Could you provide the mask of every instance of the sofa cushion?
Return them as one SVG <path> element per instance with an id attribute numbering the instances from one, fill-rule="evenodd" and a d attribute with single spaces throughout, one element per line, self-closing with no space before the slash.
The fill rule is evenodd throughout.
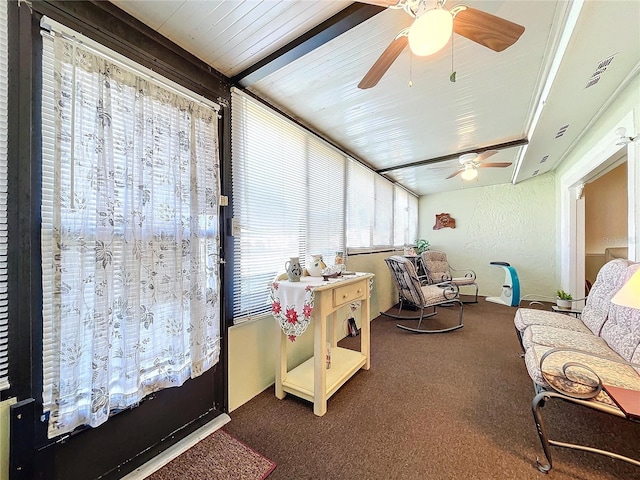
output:
<path id="1" fill-rule="evenodd" d="M 601 330 L 607 319 L 611 305 L 611 299 L 624 283 L 624 280 L 627 267 L 633 262 L 623 259 L 614 259 L 603 266 L 599 272 L 587 298 L 586 304 L 581 315 L 581 319 L 586 326 L 596 335 L 600 335 Z"/>
<path id="2" fill-rule="evenodd" d="M 637 350 L 640 343 L 640 310 L 611 303 L 607 321 L 603 326 L 600 335 L 608 344 L 611 348 L 628 361 L 633 361 L 634 354 Z M 627 267 L 621 286 L 629 280 L 633 274 L 637 272 L 640 268 L 640 264 L 634 264 Z"/>
<path id="3" fill-rule="evenodd" d="M 529 348 L 533 345 L 542 345 L 550 347 L 555 347 L 574 348 L 604 355 L 610 352 L 610 348 L 605 340 L 599 337 L 593 335 L 590 331 L 584 332 L 571 331 L 567 329 L 537 325 L 532 325 L 523 332 L 522 339 L 522 344 L 525 350 Z"/>
<path id="4" fill-rule="evenodd" d="M 515 325 L 518 331 L 524 332 L 529 325 L 540 325 L 561 328 L 578 332 L 591 332 L 580 319 L 563 314 L 544 310 L 529 308 L 519 308 L 516 312 L 514 320 Z"/>
<path id="5" fill-rule="evenodd" d="M 550 388 L 550 382 L 556 390 L 570 394 L 588 393 L 590 389 L 583 384 L 592 384 L 593 375 L 588 372 L 578 368 L 571 368 L 568 375 L 577 382 L 568 381 L 562 374 L 562 367 L 569 362 L 574 362 L 586 365 L 597 373 L 604 384 L 640 391 L 640 376 L 636 370 L 629 366 L 613 360 L 625 361 L 612 350 L 606 355 L 610 360 L 591 356 L 586 353 L 576 352 L 561 352 L 555 353 L 546 358 L 543 367 L 546 375 L 543 377 L 540 367 L 540 358 L 553 347 L 534 345 L 525 352 L 525 362 L 529 374 L 535 383 L 545 388 Z M 605 392 L 601 391 L 593 400 L 615 407 L 614 403 Z"/>

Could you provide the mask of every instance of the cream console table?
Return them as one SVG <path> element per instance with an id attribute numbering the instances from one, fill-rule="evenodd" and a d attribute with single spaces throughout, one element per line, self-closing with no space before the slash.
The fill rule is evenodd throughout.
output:
<path id="1" fill-rule="evenodd" d="M 286 298 L 285 291 L 291 297 L 291 293 L 313 295 L 313 306 L 311 311 L 314 339 L 314 356 L 289 372 L 287 364 L 287 346 L 291 342 L 290 337 L 281 329 L 280 336 L 280 345 L 277 363 L 275 385 L 275 396 L 282 400 L 288 393 L 313 402 L 315 415 L 322 416 L 327 412 L 327 399 L 361 368 L 368 370 L 370 366 L 370 283 L 374 276 L 372 273 L 363 273 L 359 272 L 352 276 L 345 276 L 325 281 L 320 277 L 302 277 L 299 283 L 285 280 L 277 283 L 278 298 Z M 361 350 L 358 351 L 337 347 L 336 314 L 337 310 L 356 301 L 361 301 Z M 327 343 L 331 344 L 331 359 L 330 368 L 326 368 L 326 357 Z M 280 306 L 278 301 L 278 308 L 286 309 L 285 305 Z M 309 302 L 306 305 L 308 313 Z M 289 307 L 287 314 L 292 311 Z"/>

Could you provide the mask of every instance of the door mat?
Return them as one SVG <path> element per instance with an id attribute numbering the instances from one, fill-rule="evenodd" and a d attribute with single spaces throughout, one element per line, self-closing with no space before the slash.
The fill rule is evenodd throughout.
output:
<path id="1" fill-rule="evenodd" d="M 276 464 L 251 448 L 225 431 L 221 429 L 208 436 L 161 468 L 146 478 L 150 480 L 173 480 L 178 479 L 201 480 L 264 480 L 275 469 Z"/>

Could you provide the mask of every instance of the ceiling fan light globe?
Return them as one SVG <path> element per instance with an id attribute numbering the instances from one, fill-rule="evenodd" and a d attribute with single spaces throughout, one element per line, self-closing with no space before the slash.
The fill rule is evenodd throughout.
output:
<path id="1" fill-rule="evenodd" d="M 615 130 L 615 134 L 619 137 L 625 137 L 626 135 L 626 128 L 624 127 L 617 127 Z"/>
<path id="2" fill-rule="evenodd" d="M 478 170 L 472 167 L 470 168 L 465 168 L 465 169 L 461 174 L 461 178 L 464 180 L 472 180 L 476 178 L 478 174 Z"/>
<path id="3" fill-rule="evenodd" d="M 418 56 L 426 56 L 434 54 L 444 47 L 448 43 L 453 31 L 453 17 L 449 11 L 441 8 L 437 8 L 427 11 L 418 18 L 416 20 L 410 28 L 408 36 L 408 42 L 412 53 Z"/>

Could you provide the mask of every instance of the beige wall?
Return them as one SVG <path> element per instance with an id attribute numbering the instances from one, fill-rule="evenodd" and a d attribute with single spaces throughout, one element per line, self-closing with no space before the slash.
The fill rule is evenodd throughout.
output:
<path id="1" fill-rule="evenodd" d="M 585 278 L 593 284 L 598 272 L 605 262 L 605 249 L 613 247 L 627 247 L 627 218 L 628 214 L 627 195 L 627 164 L 624 163 L 585 186 L 583 194 L 585 201 Z"/>
<path id="2" fill-rule="evenodd" d="M 555 241 L 556 237 L 555 218 L 555 180 L 552 172 L 515 185 L 508 184 L 474 188 L 428 195 L 421 198 L 419 204 L 419 236 L 428 240 L 432 249 L 445 251 L 452 267 L 473 269 L 477 275 L 480 295 L 500 296 L 505 271 L 490 264 L 491 260 L 509 262 L 517 271 L 521 286 L 521 294 L 553 295 L 557 289 Z M 435 215 L 443 212 L 451 215 L 456 220 L 456 228 L 432 229 L 435 222 Z"/>
<path id="3" fill-rule="evenodd" d="M 585 201 L 585 250 L 587 254 L 604 254 L 605 249 L 611 247 L 627 247 L 627 166 L 625 162 L 611 171 L 585 186 L 583 194 Z"/>
<path id="4" fill-rule="evenodd" d="M 231 412 L 264 390 L 272 386 L 275 379 L 276 359 L 279 337 L 279 326 L 273 317 L 269 316 L 231 327 L 228 333 L 229 411 Z M 350 270 L 371 272 L 375 274 L 373 291 L 370 303 L 371 318 L 377 317 L 380 311 L 386 310 L 397 302 L 397 295 L 389 272 L 383 260 L 393 253 L 385 253 L 352 255 L 347 257 L 347 265 Z M 313 329 L 311 327 L 290 346 L 287 351 L 289 369 L 293 368 L 312 356 L 313 352 Z M 347 307 L 338 313 L 338 331 L 343 332 L 342 337 L 346 331 L 344 321 L 350 312 Z M 361 325 L 360 310 L 355 313 L 357 324 Z"/>
<path id="5" fill-rule="evenodd" d="M 10 406 L 16 403 L 16 398 L 11 398 L 0 403 L 0 480 L 9 480 L 9 463 L 10 429 Z"/>

